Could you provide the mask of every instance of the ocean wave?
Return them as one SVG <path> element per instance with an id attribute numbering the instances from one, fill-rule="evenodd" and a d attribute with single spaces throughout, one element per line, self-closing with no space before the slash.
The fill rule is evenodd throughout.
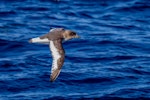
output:
<path id="1" fill-rule="evenodd" d="M 115 99 L 140 100 L 145 99 L 149 100 L 149 73 L 150 44 L 149 37 L 150 39 L 149 30 L 150 32 L 149 23 L 149 0 L 109 0 L 101 1 L 97 0 L 95 1 L 91 0 L 87 1 L 79 0 L 75 1 L 65 0 L 31 0 L 33 1 L 25 0 L 22 1 L 2 0 L 0 2 L 1 9 L 0 13 L 1 17 L 0 24 L 0 73 L 0 91 L 1 93 L 0 98 L 5 100 L 8 99 L 71 99 L 87 99 L 94 100 L 92 99 L 109 100 Z M 32 38 L 40 36 L 48 32 L 50 28 L 54 28 L 57 27 L 61 27 L 73 30 L 82 37 L 79 39 L 75 39 L 62 43 L 66 53 L 65 57 L 65 61 L 60 74 L 56 81 L 52 83 L 49 80 L 51 72 L 52 60 L 48 45 L 40 44 L 29 44 L 28 40 Z"/>

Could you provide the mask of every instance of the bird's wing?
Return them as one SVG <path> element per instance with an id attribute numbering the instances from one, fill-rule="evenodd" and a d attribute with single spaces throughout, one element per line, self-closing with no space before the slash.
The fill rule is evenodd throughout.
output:
<path id="1" fill-rule="evenodd" d="M 51 28 L 49 32 L 57 31 L 61 31 L 65 29 L 63 28 L 52 28 L 52 30 Z"/>
<path id="2" fill-rule="evenodd" d="M 61 40 L 50 41 L 50 44 L 49 45 L 51 53 L 53 58 L 51 71 L 50 80 L 51 81 L 55 81 L 55 80 L 58 76 L 61 70 L 61 68 L 64 62 L 65 53 L 63 48 L 62 45 L 62 40 L 60 39 Z"/>
<path id="3" fill-rule="evenodd" d="M 44 39 L 47 38 L 49 40 L 53 40 L 51 41 L 58 40 L 61 38 L 62 38 L 62 37 L 61 33 L 65 31 L 63 28 L 53 28 L 55 29 L 51 29 L 48 33 L 41 36 L 40 35 L 40 39 Z"/>

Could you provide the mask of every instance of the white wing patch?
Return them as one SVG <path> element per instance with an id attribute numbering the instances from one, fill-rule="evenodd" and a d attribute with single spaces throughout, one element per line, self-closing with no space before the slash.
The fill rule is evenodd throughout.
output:
<path id="1" fill-rule="evenodd" d="M 55 30 L 56 29 L 58 28 L 52 28 L 52 30 L 51 28 L 49 32 L 51 32 Z"/>
<path id="2" fill-rule="evenodd" d="M 32 38 L 31 41 L 32 39 L 32 43 L 49 43 L 49 40 L 47 38 L 43 39 L 41 39 L 38 37 L 36 38 Z"/>
<path id="3" fill-rule="evenodd" d="M 51 75 L 58 67 L 57 61 L 60 57 L 61 59 L 61 56 L 58 51 L 53 42 L 54 41 L 50 41 L 50 48 L 53 58 L 52 66 Z"/>

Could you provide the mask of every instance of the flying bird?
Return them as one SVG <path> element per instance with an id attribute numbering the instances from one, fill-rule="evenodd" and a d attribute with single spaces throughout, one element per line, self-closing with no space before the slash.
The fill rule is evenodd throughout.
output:
<path id="1" fill-rule="evenodd" d="M 80 37 L 76 34 L 77 33 L 71 30 L 67 30 L 63 28 L 55 28 L 53 29 L 52 29 L 46 34 L 42 36 L 30 39 L 29 42 L 32 43 L 48 43 L 49 45 L 50 50 L 52 55 L 53 60 L 52 63 L 51 71 L 50 80 L 51 82 L 55 81 L 58 76 L 59 75 L 64 62 L 65 56 L 65 52 L 62 45 L 62 41 L 66 40 L 64 41 L 69 40 L 74 38 L 78 38 Z"/>

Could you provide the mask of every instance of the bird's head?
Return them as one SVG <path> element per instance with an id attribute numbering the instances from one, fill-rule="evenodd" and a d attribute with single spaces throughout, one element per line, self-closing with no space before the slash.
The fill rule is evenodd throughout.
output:
<path id="1" fill-rule="evenodd" d="M 64 40 L 69 40 L 75 38 L 80 38 L 76 33 L 70 30 L 65 30 L 65 32 L 63 34 Z"/>

